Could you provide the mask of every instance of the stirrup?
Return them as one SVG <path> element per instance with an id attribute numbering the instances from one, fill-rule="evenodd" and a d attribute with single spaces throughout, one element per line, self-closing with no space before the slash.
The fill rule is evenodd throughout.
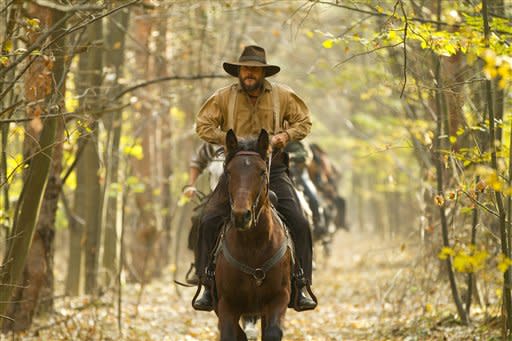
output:
<path id="1" fill-rule="evenodd" d="M 191 262 L 190 267 L 185 276 L 185 280 L 188 284 L 197 285 L 199 284 L 199 277 L 195 271 L 193 273 L 193 270 L 195 270 L 195 263 Z"/>

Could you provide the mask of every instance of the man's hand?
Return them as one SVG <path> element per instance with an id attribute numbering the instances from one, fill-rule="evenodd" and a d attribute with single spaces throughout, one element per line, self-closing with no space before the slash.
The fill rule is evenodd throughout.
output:
<path id="1" fill-rule="evenodd" d="M 195 195 L 197 191 L 196 187 L 191 185 L 187 185 L 183 190 L 183 195 L 189 199 L 192 199 Z"/>
<path id="2" fill-rule="evenodd" d="M 273 148 L 281 148 L 285 147 L 289 140 L 289 135 L 285 132 L 281 133 L 280 133 L 273 136 L 271 140 L 271 144 Z"/>

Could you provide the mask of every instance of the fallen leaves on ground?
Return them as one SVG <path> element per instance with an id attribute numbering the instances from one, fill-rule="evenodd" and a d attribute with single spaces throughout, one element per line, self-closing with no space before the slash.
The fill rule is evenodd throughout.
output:
<path id="1" fill-rule="evenodd" d="M 411 244 L 404 241 L 386 241 L 380 236 L 340 231 L 335 237 L 332 255 L 328 258 L 322 256 L 322 250 L 316 250 L 315 272 L 313 289 L 319 300 L 319 307 L 313 311 L 299 313 L 289 309 L 287 313 L 284 340 L 488 340 L 499 335 L 499 305 L 491 302 L 485 310 L 474 303 L 471 317 L 473 322 L 470 327 L 460 325 L 456 316 L 446 278 L 438 274 L 440 267 L 434 253 L 428 256 L 421 244 Z M 29 340 L 214 340 L 218 338 L 217 319 L 214 313 L 197 312 L 192 309 L 190 303 L 196 289 L 177 287 L 172 283 L 172 264 L 163 277 L 155 280 L 145 286 L 139 304 L 140 284 L 126 284 L 123 289 L 121 334 L 118 330 L 117 309 L 117 298 L 112 291 L 96 300 L 87 297 L 67 298 L 58 301 L 56 313 L 49 317 L 37 319 L 29 332 L 17 335 L 16 339 Z"/>

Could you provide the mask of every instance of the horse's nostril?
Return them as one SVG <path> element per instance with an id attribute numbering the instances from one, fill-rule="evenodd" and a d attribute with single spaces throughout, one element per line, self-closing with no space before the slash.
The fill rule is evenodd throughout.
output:
<path id="1" fill-rule="evenodd" d="M 244 219 L 247 221 L 249 221 L 251 218 L 251 211 L 249 210 L 247 210 L 244 215 Z"/>
<path id="2" fill-rule="evenodd" d="M 247 228 L 250 223 L 252 218 L 252 214 L 251 210 L 241 210 L 239 211 L 232 211 L 232 216 L 233 222 L 237 227 L 242 228 Z"/>

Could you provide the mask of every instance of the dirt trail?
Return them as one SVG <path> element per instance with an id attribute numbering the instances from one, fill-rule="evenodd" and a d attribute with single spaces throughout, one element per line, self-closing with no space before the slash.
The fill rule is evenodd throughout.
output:
<path id="1" fill-rule="evenodd" d="M 332 255 L 327 259 L 317 252 L 313 289 L 319 300 L 319 306 L 313 311 L 298 313 L 289 309 L 286 316 L 284 340 L 444 340 L 489 340 L 488 329 L 479 329 L 477 323 L 470 327 L 458 326 L 453 314 L 453 305 L 447 295 L 448 291 L 445 280 L 431 281 L 438 268 L 437 262 L 421 262 L 429 257 L 422 257 L 419 244 L 386 241 L 379 236 L 339 231 L 334 241 Z M 192 309 L 190 304 L 195 288 L 177 288 L 172 282 L 174 266 L 163 270 L 165 275 L 146 286 L 138 304 L 140 285 L 127 284 L 123 287 L 122 338 L 118 334 L 116 297 L 107 294 L 91 308 L 77 311 L 76 307 L 87 303 L 85 298 L 75 298 L 60 303 L 56 313 L 50 320 L 38 320 L 34 325 L 33 331 L 45 324 L 53 326 L 33 336 L 34 332 L 27 334 L 22 340 L 183 340 L 218 340 L 217 319 L 214 313 L 197 312 Z M 182 254 L 186 259 L 188 250 Z M 180 273 L 185 270 L 182 264 Z"/>
<path id="2" fill-rule="evenodd" d="M 299 313 L 288 309 L 286 320 L 285 340 L 372 340 L 379 337 L 375 333 L 382 322 L 382 312 L 388 308 L 381 302 L 387 291 L 394 289 L 389 285 L 400 272 L 399 266 L 407 260 L 407 253 L 401 252 L 400 245 L 385 246 L 376 238 L 340 231 L 334 241 L 332 257 L 326 259 L 318 253 L 314 278 L 314 289 L 319 301 L 319 307 L 313 311 Z M 182 297 L 178 296 L 174 288 L 163 288 L 161 282 L 155 282 L 146 288 L 146 294 L 138 312 L 147 322 L 147 337 L 159 341 L 165 334 L 169 340 L 215 340 L 217 333 L 215 313 L 196 312 L 189 305 L 195 289 L 180 289 Z M 144 324 L 141 320 L 135 328 L 139 329 Z"/>

